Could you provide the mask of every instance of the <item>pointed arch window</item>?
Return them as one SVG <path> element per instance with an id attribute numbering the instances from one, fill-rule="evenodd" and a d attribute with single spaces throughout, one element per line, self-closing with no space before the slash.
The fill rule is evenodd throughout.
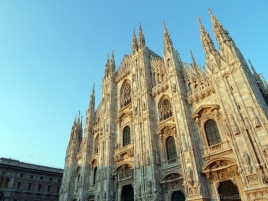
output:
<path id="1" fill-rule="evenodd" d="M 205 123 L 205 131 L 209 147 L 210 146 L 223 142 L 221 140 L 221 139 L 217 125 L 216 121 L 215 121 L 211 119 L 209 120 Z"/>
<path id="2" fill-rule="evenodd" d="M 167 138 L 166 142 L 167 158 L 169 160 L 173 159 L 177 157 L 176 147 L 174 138 L 170 136 L 170 137 Z"/>
<path id="3" fill-rule="evenodd" d="M 131 103 L 131 87 L 129 82 L 125 82 L 127 83 L 124 83 L 121 89 L 120 96 L 120 106 L 121 108 L 126 106 Z"/>
<path id="4" fill-rule="evenodd" d="M 97 167 L 94 168 L 93 181 L 93 186 L 96 182 L 96 177 L 97 171 Z"/>
<path id="5" fill-rule="evenodd" d="M 127 126 L 123 129 L 123 146 L 125 146 L 131 143 L 130 132 L 130 128 L 131 127 Z"/>
<path id="6" fill-rule="evenodd" d="M 172 107 L 169 100 L 167 99 L 165 99 L 161 101 L 159 105 L 159 110 L 160 114 L 159 119 L 160 117 L 160 121 L 162 121 L 169 118 L 173 115 L 172 112 Z"/>

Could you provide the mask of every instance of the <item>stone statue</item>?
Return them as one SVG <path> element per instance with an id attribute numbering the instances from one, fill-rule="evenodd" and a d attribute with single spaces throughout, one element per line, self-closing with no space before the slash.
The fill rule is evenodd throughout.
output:
<path id="1" fill-rule="evenodd" d="M 193 180 L 193 176 L 192 169 L 189 167 L 188 166 L 186 173 L 186 182 L 192 186 L 193 186 L 194 182 Z"/>

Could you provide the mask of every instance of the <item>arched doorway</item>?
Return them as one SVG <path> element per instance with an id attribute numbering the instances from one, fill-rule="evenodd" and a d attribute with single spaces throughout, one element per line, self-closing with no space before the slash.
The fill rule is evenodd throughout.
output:
<path id="1" fill-rule="evenodd" d="M 123 186 L 122 193 L 122 201 L 134 201 L 134 191 L 132 185 L 126 185 L 128 186 Z"/>
<path id="2" fill-rule="evenodd" d="M 176 191 L 174 192 L 173 193 L 171 199 L 171 201 L 185 201 L 185 197 L 183 193 L 181 192 L 183 191 Z"/>
<path id="3" fill-rule="evenodd" d="M 220 185 L 218 189 L 219 195 L 221 201 L 241 201 L 239 193 L 237 186 L 233 184 L 233 181 L 232 183 L 229 179 L 229 181 L 220 182 Z"/>

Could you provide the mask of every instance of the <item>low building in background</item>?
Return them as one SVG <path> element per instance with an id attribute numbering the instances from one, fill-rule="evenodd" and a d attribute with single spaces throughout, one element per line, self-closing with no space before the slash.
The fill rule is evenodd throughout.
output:
<path id="1" fill-rule="evenodd" d="M 59 196 L 59 192 L 63 174 L 63 169 L 56 168 L 26 163 L 11 159 L 5 158 L 0 158 L 0 201 L 45 201 L 57 201 Z"/>

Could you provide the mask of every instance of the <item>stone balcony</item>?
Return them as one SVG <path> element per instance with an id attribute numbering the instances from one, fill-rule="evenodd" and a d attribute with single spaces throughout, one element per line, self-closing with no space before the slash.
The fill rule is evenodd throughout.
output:
<path id="1" fill-rule="evenodd" d="M 163 82 L 156 85 L 156 86 L 152 88 L 152 96 L 154 96 L 158 95 L 163 92 L 167 90 L 169 86 L 167 82 Z"/>
<path id="2" fill-rule="evenodd" d="M 208 83 L 206 84 L 204 84 L 198 87 L 190 92 L 188 92 L 188 99 L 190 103 L 194 103 L 199 101 L 213 93 L 215 93 L 215 91 L 212 85 Z"/>
<path id="3" fill-rule="evenodd" d="M 204 155 L 203 157 L 205 160 L 210 157 L 218 154 L 222 154 L 224 152 L 231 152 L 232 150 L 230 146 L 229 141 L 224 141 L 226 142 L 223 142 L 207 147 L 204 148 Z"/>
<path id="4" fill-rule="evenodd" d="M 130 157 L 134 156 L 134 144 L 132 143 L 130 144 L 129 144 L 123 147 L 117 148 L 115 151 L 114 158 L 115 162 L 118 162 Z"/>

